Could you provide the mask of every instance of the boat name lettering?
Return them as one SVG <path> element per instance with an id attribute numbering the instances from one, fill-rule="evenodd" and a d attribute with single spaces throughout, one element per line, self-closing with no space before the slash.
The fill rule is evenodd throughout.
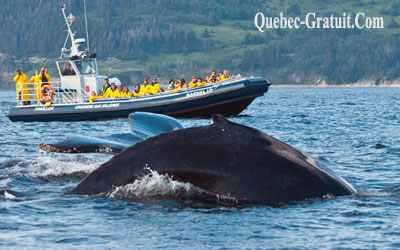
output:
<path id="1" fill-rule="evenodd" d="M 37 107 L 33 110 L 36 111 L 50 111 L 54 110 L 54 107 Z"/>
<path id="2" fill-rule="evenodd" d="M 79 105 L 75 106 L 75 109 L 92 109 L 96 108 L 94 109 L 101 108 L 110 108 L 119 107 L 120 104 L 118 103 L 114 103 L 110 104 L 99 104 L 83 105 Z"/>
<path id="3" fill-rule="evenodd" d="M 190 97 L 204 95 L 212 92 L 212 91 L 211 87 L 210 89 L 203 90 L 190 93 L 186 94 L 186 97 Z"/>

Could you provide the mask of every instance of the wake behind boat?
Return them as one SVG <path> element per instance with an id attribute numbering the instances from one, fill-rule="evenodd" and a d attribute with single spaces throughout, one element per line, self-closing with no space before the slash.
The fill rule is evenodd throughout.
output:
<path id="1" fill-rule="evenodd" d="M 90 100 L 91 93 L 98 93 L 102 88 L 105 77 L 98 74 L 96 54 L 89 54 L 89 48 L 82 51 L 78 48 L 87 42 L 84 38 L 75 39 L 74 34 L 71 30 L 71 26 L 75 18 L 71 13 L 67 18 L 64 4 L 61 8 L 67 27 L 68 34 L 59 58 L 56 62 L 60 81 L 44 82 L 27 83 L 26 81 L 18 81 L 17 86 L 18 104 L 11 109 L 7 115 L 11 121 L 78 121 L 112 119 L 126 117 L 132 112 L 140 111 L 164 114 L 176 117 L 208 117 L 213 114 L 220 114 L 226 116 L 236 116 L 250 105 L 253 100 L 267 92 L 270 85 L 265 79 L 259 77 L 245 78 L 239 75 L 221 81 L 208 83 L 197 87 L 180 89 L 179 91 L 167 91 L 134 97 L 114 98 L 115 97 Z M 71 42 L 70 50 L 65 47 L 69 38 Z"/>

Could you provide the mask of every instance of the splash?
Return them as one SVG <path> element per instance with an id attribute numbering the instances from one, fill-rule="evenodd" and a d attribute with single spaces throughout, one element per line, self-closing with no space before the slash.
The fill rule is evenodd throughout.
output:
<path id="1" fill-rule="evenodd" d="M 196 187 L 189 183 L 185 183 L 173 180 L 168 174 L 164 175 L 160 174 L 156 171 L 151 170 L 149 167 L 144 168 L 149 171 L 149 174 L 137 179 L 132 183 L 124 186 L 116 187 L 109 195 L 109 197 L 126 199 L 127 198 L 137 198 L 141 199 L 146 198 L 155 198 L 170 197 L 177 196 L 183 194 L 188 194 L 193 191 Z"/>
<path id="2" fill-rule="evenodd" d="M 400 197 L 392 190 L 370 190 L 368 191 L 364 191 L 360 193 L 358 193 L 356 197 L 363 198 L 369 198 L 373 197 L 377 198 L 384 197 Z"/>
<path id="3" fill-rule="evenodd" d="M 66 160 L 64 159 L 60 159 L 47 156 L 44 155 L 39 157 L 35 160 L 30 163 L 31 171 L 27 174 L 31 177 L 47 179 L 62 178 L 70 177 L 75 178 L 82 178 L 93 171 L 98 167 L 98 163 L 94 162 L 88 158 L 78 157 L 73 157 Z"/>
<path id="4" fill-rule="evenodd" d="M 12 194 L 8 192 L 6 191 L 8 190 L 3 190 L 1 191 L 0 192 L 0 196 L 1 198 L 10 199 L 14 199 L 17 197 Z"/>
<path id="5" fill-rule="evenodd" d="M 230 205 L 236 204 L 239 202 L 233 197 L 215 194 L 214 194 L 195 186 L 190 183 L 186 183 L 174 180 L 172 177 L 167 174 L 159 174 L 158 172 L 146 167 L 145 169 L 149 171 L 149 173 L 137 179 L 132 183 L 122 186 L 116 187 L 110 192 L 104 195 L 113 198 L 138 201 L 163 200 L 170 200 L 187 203 L 199 202 Z"/>

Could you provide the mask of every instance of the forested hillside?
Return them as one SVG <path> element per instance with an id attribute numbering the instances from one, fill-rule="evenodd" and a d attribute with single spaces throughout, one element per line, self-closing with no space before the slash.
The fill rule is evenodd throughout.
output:
<path id="1" fill-rule="evenodd" d="M 281 84 L 290 83 L 306 84 L 325 81 L 329 84 L 349 83 L 366 80 L 381 82 L 400 78 L 400 36 L 399 29 L 400 1 L 354 0 L 343 1 L 333 0 L 239 0 L 221 1 L 201 0 L 191 1 L 169 0 L 123 0 L 117 1 L 105 0 L 99 1 L 87 0 L 90 47 L 92 52 L 97 52 L 101 74 L 116 75 L 126 81 L 131 83 L 146 75 L 157 75 L 163 79 L 182 77 L 189 77 L 192 73 L 203 75 L 212 69 L 229 69 L 233 72 L 245 75 L 260 75 L 266 77 L 272 82 Z M 0 0 L 0 64 L 2 88 L 13 86 L 10 78 L 17 67 L 31 75 L 35 67 L 50 66 L 50 73 L 55 74 L 54 60 L 58 57 L 66 35 L 62 30 L 64 23 L 60 9 L 61 1 L 29 0 L 6 1 Z M 344 12 L 351 13 L 363 12 L 370 16 L 381 16 L 385 18 L 385 29 L 376 30 L 308 30 L 304 28 L 299 30 L 279 29 L 260 33 L 254 26 L 254 14 L 262 11 L 265 15 L 278 16 L 281 11 L 287 16 L 296 15 L 302 16 L 311 11 L 321 16 L 340 15 Z M 85 37 L 83 10 L 83 0 L 67 0 L 67 13 L 72 12 L 77 18 L 73 26 L 79 37 Z"/>

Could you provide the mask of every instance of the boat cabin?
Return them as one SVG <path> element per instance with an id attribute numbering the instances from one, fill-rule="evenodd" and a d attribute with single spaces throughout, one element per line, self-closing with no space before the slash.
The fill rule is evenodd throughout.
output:
<path id="1" fill-rule="evenodd" d="M 105 76 L 99 76 L 98 71 L 97 63 L 95 54 L 93 54 L 88 58 L 84 56 L 80 58 L 78 56 L 67 58 L 61 58 L 56 61 L 57 67 L 59 74 L 62 88 L 72 90 L 72 92 L 76 92 L 78 96 L 89 98 L 91 94 L 91 91 L 95 91 L 96 95 L 101 89 L 104 83 Z M 76 101 L 82 101 L 81 99 Z"/>

